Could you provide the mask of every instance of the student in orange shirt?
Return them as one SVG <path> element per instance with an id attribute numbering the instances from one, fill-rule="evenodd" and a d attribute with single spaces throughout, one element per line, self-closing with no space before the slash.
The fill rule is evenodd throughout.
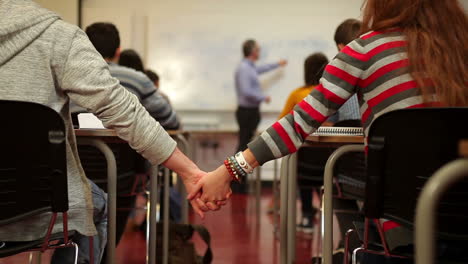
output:
<path id="1" fill-rule="evenodd" d="M 323 73 L 325 67 L 329 62 L 327 57 L 322 53 L 315 53 L 306 58 L 304 65 L 304 77 L 305 85 L 291 92 L 281 113 L 278 119 L 282 118 L 291 112 L 296 104 L 300 102 L 318 85 Z"/>
<path id="2" fill-rule="evenodd" d="M 295 105 L 300 102 L 318 85 L 323 73 L 325 67 L 329 61 L 327 57 L 322 53 L 315 53 L 306 58 L 304 65 L 304 77 L 305 85 L 296 89 L 290 93 L 282 112 L 278 118 L 281 119 L 292 111 Z M 306 168 L 310 166 L 301 166 L 301 161 L 299 161 L 299 167 L 298 172 L 299 184 L 298 184 L 300 192 L 302 220 L 298 227 L 298 230 L 308 234 L 312 233 L 313 229 L 314 220 L 317 210 L 313 207 L 312 202 L 313 186 L 318 184 L 308 178 L 309 175 L 316 175 L 320 176 L 321 172 L 314 169 Z"/>

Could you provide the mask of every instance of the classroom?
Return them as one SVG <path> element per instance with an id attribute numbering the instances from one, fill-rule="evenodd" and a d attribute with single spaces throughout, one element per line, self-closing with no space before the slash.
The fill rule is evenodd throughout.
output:
<path id="1" fill-rule="evenodd" d="M 0 0 L 0 135 L 0 264 L 40 263 L 63 264 L 271 264 L 403 264 L 468 263 L 468 125 L 468 0 L 202 0 Z"/>

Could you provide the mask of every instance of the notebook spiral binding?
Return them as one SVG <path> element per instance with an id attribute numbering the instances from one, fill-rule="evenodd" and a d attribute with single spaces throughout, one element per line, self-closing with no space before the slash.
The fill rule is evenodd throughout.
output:
<path id="1" fill-rule="evenodd" d="M 313 134 L 313 135 L 318 136 L 364 136 L 363 129 L 364 128 L 358 127 L 319 127 Z"/>

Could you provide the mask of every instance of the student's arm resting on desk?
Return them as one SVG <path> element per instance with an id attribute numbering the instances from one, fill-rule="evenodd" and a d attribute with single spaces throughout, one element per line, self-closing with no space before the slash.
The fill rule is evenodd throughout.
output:
<path id="1" fill-rule="evenodd" d="M 142 155 L 153 164 L 167 164 L 169 168 L 182 175 L 188 189 L 192 189 L 193 182 L 201 178 L 204 174 L 176 148 L 176 143 L 166 132 L 158 122 L 154 120 L 140 103 L 137 97 L 122 87 L 116 79 L 111 77 L 106 63 L 92 45 L 83 31 L 77 29 L 74 37 L 69 46 L 59 45 L 55 47 L 55 58 L 66 58 L 63 62 L 56 60 L 53 67 L 59 86 L 74 102 L 90 111 L 103 121 L 104 126 L 115 130 L 118 136 L 128 142 L 132 148 Z M 191 202 L 202 216 L 200 209 L 207 209 L 195 201 Z"/>
<path id="2" fill-rule="evenodd" d="M 351 65 L 341 58 L 335 58 L 326 68 L 320 85 L 315 88 L 307 97 L 294 107 L 294 111 L 278 121 L 270 127 L 252 142 L 248 144 L 248 149 L 244 151 L 244 155 L 248 163 L 254 167 L 261 165 L 268 161 L 282 157 L 292 153 L 296 152 L 306 139 L 308 135 L 312 134 L 330 115 L 334 114 L 341 105 L 356 92 L 356 88 L 366 64 L 359 69 Z M 213 201 L 213 197 L 217 195 L 218 191 L 222 193 L 223 189 L 214 184 L 210 185 L 213 181 L 211 177 L 217 178 L 223 181 L 229 178 L 229 174 L 224 166 L 220 166 L 216 171 L 210 173 L 200 181 L 198 187 L 203 189 L 203 194 L 201 199 L 205 201 Z M 348 53 L 353 54 L 357 54 L 361 51 L 357 42 L 352 42 L 351 46 L 354 50 Z M 344 53 L 338 56 L 352 56 Z"/>

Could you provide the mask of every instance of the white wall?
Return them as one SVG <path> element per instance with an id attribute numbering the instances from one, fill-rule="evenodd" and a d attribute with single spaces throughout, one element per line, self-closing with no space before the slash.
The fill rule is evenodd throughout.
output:
<path id="1" fill-rule="evenodd" d="M 460 0 L 461 4 L 464 6 L 466 11 L 468 12 L 468 0 Z"/>
<path id="2" fill-rule="evenodd" d="M 42 6 L 59 14 L 64 20 L 68 22 L 76 25 L 78 22 L 78 0 L 33 0 L 38 3 Z"/>

